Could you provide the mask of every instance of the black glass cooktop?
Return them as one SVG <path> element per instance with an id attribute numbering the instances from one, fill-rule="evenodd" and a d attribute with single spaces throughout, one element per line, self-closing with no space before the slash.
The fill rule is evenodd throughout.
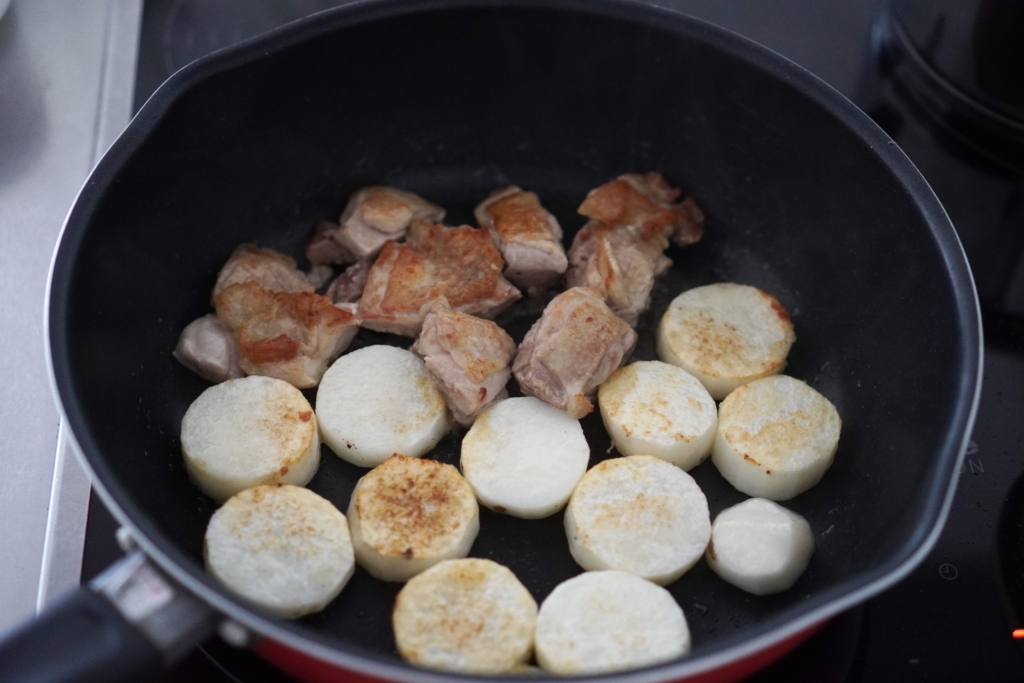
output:
<path id="1" fill-rule="evenodd" d="M 1011 635 L 1014 628 L 1024 628 L 1024 238 L 1024 175 L 993 152 L 979 151 L 920 85 L 921 73 L 928 77 L 930 63 L 938 72 L 956 51 L 947 48 L 959 36 L 978 36 L 982 21 L 964 9 L 965 0 L 927 5 L 909 0 L 896 8 L 912 25 L 911 40 L 921 39 L 921 68 L 907 77 L 906 54 L 891 49 L 890 13 L 880 0 L 731 0 L 664 0 L 659 3 L 737 31 L 795 60 L 853 99 L 889 133 L 928 179 L 959 232 L 976 278 L 985 326 L 984 386 L 977 421 L 949 519 L 936 547 L 913 573 L 885 594 L 834 619 L 801 647 L 750 679 L 754 681 L 1024 681 L 1024 652 Z M 344 3 L 327 0 L 145 0 L 135 98 L 136 110 L 169 74 L 201 55 L 313 12 Z M 214 639 L 166 674 L 165 681 L 290 681 L 258 658 Z M 114 541 L 114 522 L 96 498 L 89 514 L 82 578 L 87 581 L 121 554 Z M 1014 11 L 1019 0 L 980 0 L 987 26 L 1000 26 L 999 12 Z M 973 34 L 957 23 L 972 20 Z"/>

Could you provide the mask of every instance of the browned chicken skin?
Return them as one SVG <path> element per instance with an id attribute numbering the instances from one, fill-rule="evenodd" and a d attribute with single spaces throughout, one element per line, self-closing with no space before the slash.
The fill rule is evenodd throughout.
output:
<path id="1" fill-rule="evenodd" d="M 222 326 L 215 314 L 208 314 L 192 322 L 183 330 L 173 354 L 176 359 L 191 370 L 209 381 L 217 383 L 246 376 L 239 366 L 239 349 L 233 334 Z"/>
<path id="2" fill-rule="evenodd" d="M 488 229 L 505 261 L 505 277 L 517 287 L 524 288 L 531 294 L 539 293 L 552 284 L 564 273 L 567 267 L 567 258 L 561 242 L 563 232 L 556 218 L 542 207 L 536 194 L 531 192 L 525 192 L 516 186 L 509 186 L 495 191 L 475 209 L 475 216 L 480 226 Z"/>
<path id="3" fill-rule="evenodd" d="M 312 292 L 316 289 L 297 268 L 293 258 L 271 249 L 260 248 L 250 243 L 245 243 L 236 248 L 219 273 L 212 295 L 213 299 L 230 285 L 251 281 L 256 282 L 266 289 L 277 292 Z"/>
<path id="4" fill-rule="evenodd" d="M 629 227 L 645 240 L 651 240 L 663 249 L 668 245 L 669 238 L 678 245 L 683 246 L 699 241 L 704 231 L 704 214 L 691 197 L 678 204 L 671 203 L 681 194 L 679 189 L 671 187 L 658 172 L 651 172 L 644 174 L 625 174 L 591 191 L 577 210 L 580 214 L 614 227 Z"/>
<path id="5" fill-rule="evenodd" d="M 339 229 L 331 236 L 346 254 L 351 254 L 352 258 L 342 261 L 371 260 L 379 254 L 385 243 L 390 240 L 401 240 L 414 219 L 419 219 L 435 222 L 442 221 L 446 211 L 412 193 L 387 187 L 365 187 L 352 194 L 341 216 Z"/>
<path id="6" fill-rule="evenodd" d="M 410 350 L 422 357 L 457 422 L 464 426 L 470 426 L 481 411 L 495 401 L 507 397 L 505 386 L 511 376 L 509 365 L 516 350 L 513 339 L 493 322 L 452 310 L 446 299 L 442 297 L 429 306 L 422 331 Z"/>
<path id="7" fill-rule="evenodd" d="M 655 244 L 638 236 L 631 230 L 621 227 L 613 228 L 592 219 L 577 233 L 569 252 L 569 268 L 566 281 L 569 287 L 592 287 L 601 292 L 610 308 L 631 326 L 635 326 L 640 314 L 648 307 L 655 277 L 669 268 L 672 263 Z"/>
<path id="8" fill-rule="evenodd" d="M 577 420 L 593 411 L 592 398 L 599 384 L 627 360 L 637 340 L 637 334 L 604 303 L 602 293 L 590 287 L 574 287 L 555 297 L 545 309 L 542 316 L 529 331 L 520 345 L 513 363 L 513 372 L 524 394 L 536 397 L 564 411 Z"/>
<path id="9" fill-rule="evenodd" d="M 214 298 L 220 324 L 234 333 L 240 352 L 240 366 L 248 374 L 274 377 L 288 382 L 299 389 L 317 385 L 330 362 L 347 348 L 358 330 L 358 320 L 352 311 L 333 305 L 329 298 L 308 292 L 288 293 L 271 291 L 253 281 L 230 285 Z"/>
<path id="10" fill-rule="evenodd" d="M 671 241 L 683 246 L 699 241 L 704 231 L 704 214 L 691 197 L 678 204 L 673 203 L 681 191 L 670 186 L 658 172 L 625 174 L 591 191 L 578 209 L 579 213 L 592 219 L 576 236 L 570 249 L 567 282 L 569 286 L 591 286 L 602 292 L 609 307 L 631 325 L 636 325 L 640 314 L 648 307 L 655 278 L 671 266 L 671 261 L 662 253 Z"/>
<path id="11" fill-rule="evenodd" d="M 465 226 L 455 228 L 414 220 L 408 230 L 406 244 L 388 242 L 370 270 L 359 308 L 363 326 L 377 331 L 390 332 L 414 337 L 419 333 L 426 313 L 423 307 L 444 295 L 454 310 L 484 317 L 493 317 L 520 298 L 520 292 L 502 276 L 503 261 L 486 231 Z"/>

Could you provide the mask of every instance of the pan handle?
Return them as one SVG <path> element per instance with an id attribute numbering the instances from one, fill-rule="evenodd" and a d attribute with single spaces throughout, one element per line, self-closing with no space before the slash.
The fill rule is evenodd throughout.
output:
<path id="1" fill-rule="evenodd" d="M 213 632 L 218 615 L 207 605 L 163 576 L 138 549 L 102 573 L 87 587 L 82 587 L 47 610 L 37 619 L 21 627 L 0 644 L 0 679 L 6 683 L 124 683 L 157 679 L 165 667 L 175 662 Z"/>

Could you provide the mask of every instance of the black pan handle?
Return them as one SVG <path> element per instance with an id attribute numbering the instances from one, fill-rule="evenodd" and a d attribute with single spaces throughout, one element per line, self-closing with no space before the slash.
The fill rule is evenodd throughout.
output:
<path id="1" fill-rule="evenodd" d="M 151 565 L 141 551 L 135 551 L 105 571 L 87 587 L 82 587 L 0 642 L 0 681 L 7 683 L 123 683 L 152 680 L 159 677 L 163 670 L 212 633 L 217 620 L 215 612 L 194 596 L 174 584 Z"/>

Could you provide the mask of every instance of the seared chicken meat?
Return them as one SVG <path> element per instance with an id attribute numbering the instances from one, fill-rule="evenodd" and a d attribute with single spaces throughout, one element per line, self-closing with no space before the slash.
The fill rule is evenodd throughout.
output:
<path id="1" fill-rule="evenodd" d="M 673 203 L 680 193 L 679 189 L 671 187 L 658 172 L 651 172 L 644 174 L 625 174 L 591 191 L 578 209 L 578 213 L 614 227 L 629 227 L 645 240 L 650 240 L 663 249 L 667 247 L 669 238 L 678 245 L 683 246 L 699 241 L 704 231 L 704 213 L 691 197 L 678 204 Z"/>
<path id="2" fill-rule="evenodd" d="M 493 317 L 520 298 L 521 293 L 502 276 L 503 261 L 486 230 L 476 229 L 466 226 L 455 228 L 414 220 L 407 233 L 406 244 L 388 242 L 370 270 L 359 308 L 359 313 L 363 326 L 375 330 L 414 337 L 420 332 L 426 312 L 425 306 L 443 295 L 454 310 L 483 317 Z"/>
<path id="3" fill-rule="evenodd" d="M 276 292 L 312 292 L 316 289 L 297 268 L 293 258 L 271 249 L 259 248 L 249 242 L 237 247 L 219 273 L 212 295 L 214 299 L 223 291 L 231 285 L 252 281 L 260 284 L 265 289 Z"/>
<path id="4" fill-rule="evenodd" d="M 352 310 L 333 305 L 329 298 L 308 292 L 289 293 L 272 291 L 251 281 L 228 286 L 214 298 L 218 317 L 223 326 L 234 333 L 240 352 L 240 366 L 247 374 L 274 377 L 286 381 L 300 389 L 317 385 L 330 362 L 347 348 L 358 330 L 358 321 Z"/>
<path id="5" fill-rule="evenodd" d="M 531 328 L 520 345 L 512 366 L 513 372 L 524 394 L 536 397 L 564 411 L 577 420 L 593 411 L 591 400 L 599 385 L 628 359 L 636 343 L 637 333 L 605 304 L 602 291 L 587 287 L 574 287 L 555 297 L 546 307 L 541 317 Z"/>
<path id="6" fill-rule="evenodd" d="M 178 361 L 207 380 L 216 383 L 245 376 L 239 365 L 239 350 L 233 334 L 222 326 L 215 314 L 208 314 L 192 322 L 183 331 L 172 354 Z"/>
<path id="7" fill-rule="evenodd" d="M 308 261 L 313 265 L 340 264 L 353 262 L 357 259 L 352 253 L 340 245 L 334 238 L 340 226 L 330 221 L 322 220 L 317 223 L 311 237 L 305 247 L 305 254 Z"/>
<path id="8" fill-rule="evenodd" d="M 429 306 L 422 329 L 411 350 L 422 357 L 438 388 L 443 395 L 455 419 L 464 426 L 471 425 L 479 413 L 493 402 L 507 397 L 505 386 L 511 376 L 509 365 L 516 350 L 515 344 L 509 335 L 493 322 L 452 310 L 447 300 L 442 297 Z"/>
<path id="9" fill-rule="evenodd" d="M 569 252 L 569 266 L 567 281 L 569 287 L 592 287 L 600 291 L 611 310 L 632 326 L 636 325 L 640 313 L 648 307 L 655 278 L 669 268 L 672 263 L 655 243 L 643 239 L 627 228 L 609 226 L 592 219 L 577 233 Z"/>
<path id="10" fill-rule="evenodd" d="M 516 186 L 509 186 L 495 191 L 475 209 L 475 216 L 480 226 L 489 230 L 506 264 L 504 274 L 507 279 L 518 287 L 527 289 L 530 294 L 538 293 L 555 282 L 566 270 L 568 263 L 564 248 L 561 243 L 562 231 L 557 219 L 542 207 L 535 192 L 525 192 Z"/>
<path id="11" fill-rule="evenodd" d="M 315 289 L 319 289 L 327 284 L 331 279 L 334 273 L 334 269 L 331 266 L 322 264 L 313 264 L 305 274 L 306 278 Z"/>
<path id="12" fill-rule="evenodd" d="M 372 260 L 389 240 L 401 240 L 412 221 L 416 219 L 438 222 L 444 218 L 445 210 L 411 193 L 387 187 L 366 187 L 353 193 L 341 216 L 339 229 L 331 234 L 332 238 L 342 249 L 345 259 L 336 262 L 343 263 L 361 260 Z"/>
<path id="13" fill-rule="evenodd" d="M 366 284 L 371 265 L 365 261 L 359 261 L 346 268 L 328 287 L 326 294 L 335 304 L 357 302 L 361 297 Z"/>

